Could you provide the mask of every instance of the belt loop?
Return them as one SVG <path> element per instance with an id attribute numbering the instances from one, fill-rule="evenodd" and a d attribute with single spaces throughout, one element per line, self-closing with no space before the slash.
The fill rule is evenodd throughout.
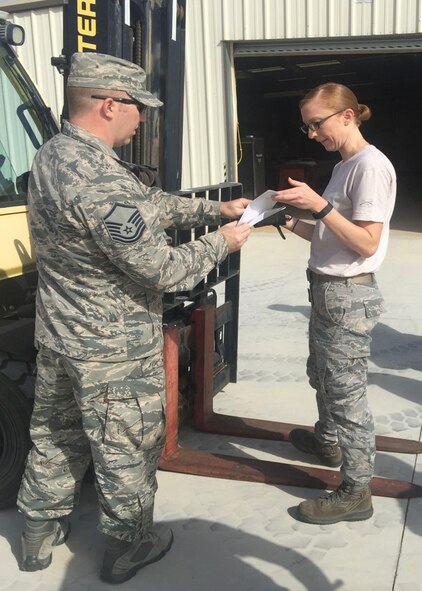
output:
<path id="1" fill-rule="evenodd" d="M 310 286 L 307 291 L 308 291 L 308 300 L 312 306 L 314 302 L 313 299 L 312 287 L 310 284 Z"/>
<path id="2" fill-rule="evenodd" d="M 311 283 L 312 279 L 312 272 L 308 267 L 306 270 L 306 276 L 309 283 Z"/>

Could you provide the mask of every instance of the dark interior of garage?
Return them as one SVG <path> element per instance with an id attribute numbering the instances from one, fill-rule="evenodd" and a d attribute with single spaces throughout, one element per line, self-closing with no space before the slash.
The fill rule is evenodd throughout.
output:
<path id="1" fill-rule="evenodd" d="M 339 153 L 329 153 L 299 130 L 302 123 L 298 106 L 300 98 L 310 89 L 324 82 L 337 82 L 349 86 L 355 93 L 360 103 L 368 104 L 372 111 L 372 118 L 362 124 L 362 132 L 365 138 L 386 154 L 395 166 L 398 182 L 397 203 L 391 227 L 403 230 L 422 231 L 422 119 L 421 106 L 422 74 L 422 53 L 372 53 L 366 54 L 330 54 L 306 56 L 259 56 L 235 58 L 235 62 L 240 143 L 238 157 L 239 180 L 244 183 L 245 190 L 252 198 L 267 188 L 285 188 L 288 175 L 306 182 L 319 192 L 323 191 L 334 165 L 340 158 Z"/>

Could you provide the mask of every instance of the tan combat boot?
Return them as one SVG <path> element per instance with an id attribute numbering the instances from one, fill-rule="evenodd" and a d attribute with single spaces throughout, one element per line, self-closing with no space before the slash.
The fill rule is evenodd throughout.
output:
<path id="1" fill-rule="evenodd" d="M 369 519 L 373 514 L 373 509 L 371 497 L 371 491 L 369 486 L 360 486 L 343 480 L 341 485 L 333 492 L 316 499 L 305 501 L 299 504 L 297 514 L 298 519 L 307 523 L 320 524 L 333 524 L 342 521 L 359 521 Z"/>
<path id="2" fill-rule="evenodd" d="M 70 532 L 70 525 L 67 519 L 63 518 L 57 519 L 37 521 L 25 518 L 25 524 L 21 539 L 22 545 L 22 560 L 19 565 L 20 570 L 25 571 L 32 571 L 43 570 L 51 564 L 53 548 L 65 542 Z"/>
<path id="3" fill-rule="evenodd" d="M 337 444 L 323 444 L 318 441 L 313 433 L 305 429 L 295 428 L 289 434 L 289 441 L 299 450 L 306 453 L 315 455 L 324 465 L 331 467 L 339 467 L 342 463 L 342 452 Z"/>
<path id="4" fill-rule="evenodd" d="M 171 546 L 173 541 L 173 535 L 171 529 L 162 524 L 158 524 L 153 526 L 149 532 L 142 538 L 131 542 L 122 540 L 107 536 L 106 547 L 100 577 L 104 582 L 111 583 L 121 583 L 130 579 L 142 568 L 161 559 L 167 553 Z"/>

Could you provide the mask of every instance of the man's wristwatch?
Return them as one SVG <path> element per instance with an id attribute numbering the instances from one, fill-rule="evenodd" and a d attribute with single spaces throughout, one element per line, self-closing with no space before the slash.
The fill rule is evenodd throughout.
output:
<path id="1" fill-rule="evenodd" d="M 313 218 L 318 220 L 323 218 L 324 217 L 333 209 L 333 205 L 329 202 L 327 204 L 320 212 L 316 213 L 312 213 Z"/>

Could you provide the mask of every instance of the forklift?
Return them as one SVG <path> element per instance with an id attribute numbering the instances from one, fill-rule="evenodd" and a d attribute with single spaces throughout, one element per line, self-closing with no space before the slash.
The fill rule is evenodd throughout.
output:
<path id="1" fill-rule="evenodd" d="M 13 47 L 24 43 L 24 30 L 10 21 L 5 12 L 0 12 L 0 325 L 0 508 L 14 506 L 30 444 L 29 426 L 34 393 L 36 352 L 34 345 L 35 301 L 37 278 L 36 264 L 33 257 L 27 221 L 27 192 L 29 172 L 34 155 L 40 146 L 58 132 L 60 128 L 14 52 Z M 191 199 L 198 197 L 221 201 L 237 198 L 243 194 L 239 183 L 227 183 L 184 191 L 180 191 L 181 173 L 184 56 L 185 0 L 157 2 L 146 0 L 123 1 L 115 0 L 69 0 L 63 7 L 63 54 L 52 59 L 52 65 L 59 69 L 66 85 L 71 55 L 76 51 L 92 51 L 114 55 L 141 65 L 147 73 L 148 88 L 164 102 L 164 108 L 151 110 L 147 121 L 138 132 L 131 145 L 120 149 L 119 155 L 147 186 L 156 186 Z M 236 378 L 240 254 L 234 252 L 192 291 L 166 294 L 164 305 L 164 326 L 178 329 L 177 355 L 171 361 L 177 368 L 179 394 L 185 398 L 179 402 L 180 414 L 186 417 L 191 412 L 192 380 L 191 324 L 193 310 L 205 304 L 215 309 L 217 300 L 215 286 L 224 284 L 225 296 L 224 314 L 216 331 L 217 337 L 215 364 L 218 369 L 218 389 Z M 176 246 L 217 228 L 209 227 L 186 231 L 168 231 L 168 240 Z M 65 102 L 62 119 L 68 114 Z"/>
<path id="2" fill-rule="evenodd" d="M 7 14 L 0 11 L 0 249 L 0 507 L 6 507 L 14 504 L 24 465 L 30 445 L 29 427 L 35 378 L 34 320 L 35 314 L 35 295 L 37 279 L 36 266 L 33 258 L 27 222 L 26 200 L 29 171 L 34 156 L 38 148 L 58 131 L 58 127 L 31 80 L 16 57 L 12 47 L 23 44 L 25 36 L 23 29 L 7 20 Z"/>

